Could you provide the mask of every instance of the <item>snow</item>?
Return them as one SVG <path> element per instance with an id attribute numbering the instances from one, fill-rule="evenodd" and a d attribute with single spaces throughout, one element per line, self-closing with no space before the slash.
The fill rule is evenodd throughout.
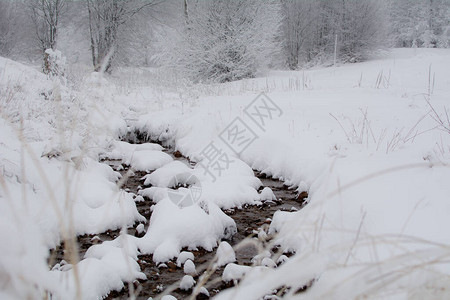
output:
<path id="1" fill-rule="evenodd" d="M 260 201 L 267 201 L 276 200 L 276 197 L 270 187 L 264 187 L 262 191 L 260 193 Z"/>
<path id="2" fill-rule="evenodd" d="M 160 151 L 152 150 L 141 150 L 143 151 L 138 151 L 133 154 L 129 161 L 125 162 L 128 164 L 134 169 L 140 171 L 149 171 L 154 170 L 172 161 L 172 157 L 166 153 Z"/>
<path id="3" fill-rule="evenodd" d="M 174 187 L 178 184 L 191 184 L 196 183 L 188 181 L 189 177 L 193 172 L 187 165 L 179 161 L 173 161 L 156 170 L 150 174 L 145 176 L 144 185 L 151 185 L 157 187 Z M 181 176 L 185 174 L 187 176 Z"/>
<path id="4" fill-rule="evenodd" d="M 53 280 L 60 283 L 64 289 L 56 293 L 60 297 L 70 299 L 76 296 L 78 289 L 75 278 L 82 278 L 80 284 L 82 288 L 81 291 L 83 299 L 96 299 L 102 296 L 106 296 L 110 291 L 115 290 L 120 291 L 123 286 L 123 282 L 131 282 L 136 279 L 144 280 L 148 278 L 140 271 L 140 267 L 136 261 L 137 257 L 136 247 L 133 243 L 133 237 L 125 235 L 121 235 L 115 241 L 106 241 L 101 244 L 92 246 L 87 250 L 83 260 L 70 268 L 64 267 L 52 270 L 51 273 Z"/>
<path id="5" fill-rule="evenodd" d="M 257 205 L 261 203 L 257 190 L 262 184 L 258 178 L 254 176 L 252 169 L 242 161 L 237 158 L 233 158 L 234 162 L 230 165 L 228 169 L 222 172 L 221 176 L 214 182 L 211 178 L 204 175 L 204 168 L 199 164 L 196 165 L 195 170 L 197 171 L 198 177 L 203 179 L 201 183 L 202 192 L 200 201 L 212 202 L 218 205 L 220 208 L 227 209 L 235 207 L 242 207 L 244 204 Z"/>
<path id="6" fill-rule="evenodd" d="M 145 274 L 141 273 L 139 267 L 138 263 L 132 258 L 134 257 L 129 256 L 125 253 L 123 249 L 117 248 L 108 249 L 108 252 L 103 256 L 100 259 L 107 264 L 112 267 L 114 273 L 120 275 L 122 281 L 127 282 L 132 282 L 135 278 L 142 279 L 146 279 Z M 87 255 L 86 258 L 93 257 L 88 255 Z"/>
<path id="7" fill-rule="evenodd" d="M 210 251 L 217 246 L 217 240 L 223 238 L 231 237 L 232 233 L 236 231 L 235 221 L 226 215 L 215 205 L 210 202 L 209 209 L 209 215 L 197 205 L 181 208 L 177 206 L 168 199 L 164 199 L 154 206 L 148 230 L 144 237 L 136 242 L 138 247 L 142 253 L 153 253 L 153 260 L 156 262 L 163 262 L 179 255 L 180 251 L 184 246 L 190 249 L 196 249 L 200 247 Z"/>
<path id="8" fill-rule="evenodd" d="M 268 249 L 264 249 L 266 250 L 259 251 L 259 253 L 252 258 L 251 261 L 253 264 L 257 265 L 261 265 L 263 260 L 266 258 L 270 258 L 272 254 L 271 253 Z"/>
<path id="9" fill-rule="evenodd" d="M 278 261 L 276 261 L 278 265 L 284 264 L 284 263 L 288 261 L 289 259 L 286 255 L 282 255 L 276 260 Z"/>
<path id="10" fill-rule="evenodd" d="M 205 287 L 201 287 L 199 291 L 200 294 L 203 294 L 207 296 L 208 297 L 210 297 L 210 293 L 209 292 Z"/>
<path id="11" fill-rule="evenodd" d="M 123 283 L 120 277 L 108 263 L 98 259 L 91 258 L 87 258 L 77 264 L 77 272 L 81 273 L 79 285 L 82 286 L 81 296 L 85 299 L 96 299 L 100 296 L 105 296 L 112 290 L 119 290 L 123 288 Z M 76 296 L 77 292 L 75 267 L 70 270 L 65 272 L 55 271 L 51 271 L 54 278 L 53 280 L 61 285 L 61 291 L 55 293 L 59 298 L 66 299 L 64 298 L 70 299 Z"/>
<path id="12" fill-rule="evenodd" d="M 241 279 L 245 274 L 247 272 L 251 269 L 253 269 L 251 267 L 247 266 L 238 265 L 233 263 L 229 263 L 224 269 L 222 276 L 222 280 L 226 282 L 230 282 L 229 281 Z"/>
<path id="13" fill-rule="evenodd" d="M 195 266 L 195 264 L 189 258 L 184 264 L 184 265 L 183 269 L 185 274 L 190 275 L 196 275 L 197 273 Z"/>
<path id="14" fill-rule="evenodd" d="M 217 267 L 219 267 L 229 264 L 227 263 L 232 263 L 236 261 L 236 258 L 234 250 L 231 245 L 227 242 L 226 241 L 222 241 L 219 245 L 216 252 L 217 258 Z"/>
<path id="15" fill-rule="evenodd" d="M 56 292 L 58 296 L 64 299 L 71 299 L 76 297 L 78 289 L 75 278 L 81 278 L 80 286 L 82 287 L 81 292 L 82 299 L 96 299 L 102 296 L 106 296 L 110 291 L 115 290 L 120 291 L 123 286 L 123 282 L 131 282 L 136 279 L 146 280 L 146 276 L 140 270 L 140 268 L 136 261 L 137 257 L 137 252 L 135 247 L 132 242 L 134 238 L 130 236 L 122 235 L 113 241 L 106 241 L 101 244 L 90 247 L 85 254 L 84 259 L 75 265 L 69 267 L 66 265 L 60 268 L 53 269 L 50 274 L 55 282 L 59 282 L 61 286 L 61 290 Z"/>
<path id="16" fill-rule="evenodd" d="M 270 258 L 267 257 L 263 258 L 261 262 L 261 266 L 263 266 L 271 268 L 275 268 L 277 266 L 273 260 Z"/>
<path id="17" fill-rule="evenodd" d="M 269 175 L 286 180 L 288 185 L 297 185 L 299 191 L 309 191 L 308 205 L 300 211 L 276 213 L 271 226 L 272 233 L 277 232 L 276 243 L 281 245 L 283 251 L 307 255 L 310 251 L 321 254 L 330 268 L 338 262 L 342 266 L 329 277 L 320 277 L 320 281 L 327 287 L 333 286 L 325 283 L 328 278 L 339 279 L 360 271 L 374 263 L 387 267 L 383 262 L 402 252 L 407 255 L 437 243 L 445 245 L 450 243 L 444 229 L 449 225 L 445 216 L 449 209 L 446 199 L 450 191 L 445 181 L 448 176 L 449 134 L 436 128 L 437 124 L 429 115 L 430 108 L 425 100 L 429 92 L 428 75 L 430 68 L 436 79 L 430 102 L 441 116 L 445 115 L 450 83 L 449 50 L 398 49 L 388 58 L 334 68 L 306 71 L 302 74 L 294 72 L 274 72 L 265 81 L 258 79 L 246 80 L 247 87 L 268 86 L 267 95 L 283 109 L 283 115 L 278 119 L 274 119 L 264 132 L 255 128 L 258 137 L 237 159 Z M 200 98 L 197 106 L 191 108 L 186 116 L 174 111 L 166 111 L 172 121 L 167 124 L 173 137 L 169 138 L 185 155 L 195 158 L 210 141 L 214 140 L 236 115 L 251 123 L 241 112 L 243 107 L 252 101 L 257 92 L 240 93 L 234 88 L 239 85 L 230 83 L 229 95 Z M 258 197 L 249 189 L 243 187 L 239 195 L 232 194 L 235 189 L 225 188 L 236 184 L 223 175 L 214 182 L 202 182 L 202 197 L 210 198 L 223 209 L 257 201 Z M 152 114 L 141 116 L 139 128 L 165 129 Z M 294 89 L 286 85 L 288 81 L 306 75 L 310 83 L 308 88 Z M 391 290 L 404 289 L 405 284 L 398 281 L 386 288 Z M 299 268 L 310 263 L 288 260 L 284 265 L 296 264 Z M 321 268 L 317 266 L 307 277 L 314 279 Z M 447 268 L 443 263 L 436 269 L 447 274 Z M 342 293 L 350 297 L 360 295 L 355 291 Z M 382 71 L 383 85 L 375 84 Z M 345 267 L 359 261 L 360 268 Z M 373 292 L 366 282 L 359 284 Z M 367 243 L 372 244 L 374 250 L 368 251 Z M 315 290 L 315 284 L 305 296 Z M 420 282 L 431 282 L 429 277 Z M 249 181 L 247 187 L 256 186 Z M 418 273 L 426 271 L 419 267 Z"/>
<path id="18" fill-rule="evenodd" d="M 141 195 L 137 195 L 134 199 L 135 202 L 144 202 L 145 200 Z M 140 188 L 142 187 L 138 186 L 138 190 L 142 189 Z"/>
<path id="19" fill-rule="evenodd" d="M 178 267 L 180 267 L 188 260 L 194 261 L 195 260 L 194 256 L 192 252 L 184 251 L 182 251 L 178 256 L 176 262 Z"/>
<path id="20" fill-rule="evenodd" d="M 63 75 L 65 71 L 66 65 L 66 58 L 62 56 L 62 55 L 61 51 L 57 50 L 50 49 L 46 49 L 45 51 L 46 57 L 46 65 L 47 69 L 46 71 L 51 75 L 56 76 Z"/>
<path id="21" fill-rule="evenodd" d="M 183 275 L 185 276 L 181 279 L 180 284 L 179 286 L 181 290 L 189 290 L 195 285 L 195 281 L 192 276 L 188 275 Z"/>
<path id="22" fill-rule="evenodd" d="M 8 285 L 3 285 L 0 293 L 0 298 L 11 299 L 28 298 L 41 293 L 46 289 L 55 288 L 55 284 L 51 283 L 48 273 L 48 268 L 46 261 L 48 253 L 43 234 L 35 224 L 27 211 L 22 214 L 16 214 L 17 208 L 16 203 L 11 201 L 8 206 L 3 200 L 0 204 L 0 225 L 2 230 L 0 230 L 0 249 L 1 256 L 0 261 L 0 276 L 4 282 L 8 282 Z M 17 235 L 23 236 L 27 238 L 17 238 Z"/>
<path id="23" fill-rule="evenodd" d="M 60 242 L 59 227 L 68 225 L 70 220 L 76 234 L 95 233 L 130 225 L 139 220 L 144 220 L 137 211 L 131 194 L 119 190 L 114 181 L 119 177 L 111 168 L 88 157 L 78 160 L 77 163 L 53 160 L 49 160 L 43 157 L 38 158 L 39 148 L 32 149 L 30 145 L 30 156 L 25 157 L 26 169 L 24 174 L 17 166 L 6 171 L 9 188 L 11 195 L 19 195 L 27 200 L 21 203 L 30 213 L 42 229 L 49 246 L 53 246 Z M 8 132 L 11 147 L 6 161 L 20 161 L 20 143 L 14 144 L 17 139 L 12 133 Z M 20 184 L 22 175 L 29 184 L 23 189 Z M 68 206 L 70 211 L 62 209 Z M 70 176 L 70 183 L 66 180 Z"/>
<path id="24" fill-rule="evenodd" d="M 127 255 L 136 259 L 138 254 L 135 243 L 133 242 L 137 239 L 135 237 L 127 234 L 120 234 L 116 239 L 102 242 L 101 244 L 97 244 L 90 247 L 85 253 L 85 257 L 91 257 L 100 258 L 106 255 L 110 251 L 116 250 L 117 248 L 123 251 Z"/>
<path id="25" fill-rule="evenodd" d="M 291 299 L 316 298 L 348 299 L 361 297 L 420 298 L 448 298 L 450 267 L 447 262 L 449 238 L 446 230 L 450 225 L 448 218 L 450 134 L 430 116 L 431 106 L 444 120 L 450 92 L 450 51 L 437 49 L 395 49 L 389 57 L 362 63 L 299 72 L 274 71 L 266 78 L 257 78 L 224 84 L 197 91 L 199 98 L 189 107 L 174 96 L 163 102 L 149 101 L 140 93 L 149 93 L 150 87 L 142 87 L 128 95 L 119 93 L 117 87 L 101 74 L 89 74 L 77 91 L 23 65 L 0 57 L 0 91 L 12 99 L 0 103 L 0 240 L 8 243 L 0 243 L 0 276 L 10 283 L 0 290 L 0 298 L 34 298 L 46 291 L 58 298 L 74 298 L 79 291 L 85 299 L 105 297 L 111 290 L 120 290 L 125 282 L 144 277 L 136 261 L 138 253 L 152 254 L 155 262 L 165 262 L 176 257 L 179 266 L 193 260 L 192 252 L 180 252 L 183 248 L 212 250 L 218 246 L 217 253 L 224 267 L 223 281 L 240 280 L 238 285 L 217 295 L 217 299 L 252 299 L 266 296 L 281 286 L 292 286 L 286 297 Z M 262 181 L 254 176 L 252 168 L 298 187 L 297 192 L 307 191 L 309 203 L 299 211 L 275 213 L 270 224 L 268 248 L 278 245 L 281 252 L 292 253 L 292 257 L 261 254 L 257 260 L 261 266 L 238 266 L 230 256 L 219 255 L 227 243 L 219 240 L 231 237 L 236 230 L 235 222 L 221 210 L 274 200 L 273 191 L 266 188 L 258 193 Z M 70 230 L 74 234 L 97 234 L 148 221 L 150 226 L 142 239 L 123 234 L 116 240 L 91 247 L 81 261 L 58 265 L 51 272 L 47 265 L 48 249 L 57 246 Z M 133 194 L 121 190 L 115 185 L 120 176 L 109 167 L 97 161 L 101 158 L 117 159 L 137 170 L 154 171 L 144 179 L 151 187 L 138 192 L 154 200 L 150 221 L 139 215 Z M 189 206 L 178 206 L 167 197 L 172 178 L 183 173 L 193 174 L 201 187 L 201 197 Z M 262 91 L 284 111 L 262 130 L 254 125 L 243 109 Z M 237 156 L 218 136 L 238 116 L 255 131 L 257 139 Z M 134 131 L 148 133 L 151 138 L 172 146 L 198 164 L 193 168 L 175 160 L 156 144 L 137 145 L 118 141 L 119 137 Z M 231 160 L 229 167 L 213 180 L 202 166 L 208 161 L 201 152 L 213 141 Z M 289 82 L 301 79 L 307 77 L 308 87 L 294 88 Z M 299 295 L 294 291 L 312 282 L 312 286 Z M 430 69 L 435 80 L 432 90 L 428 79 Z M 191 190 L 179 188 L 181 194 Z"/>
<path id="26" fill-rule="evenodd" d="M 129 164 L 135 152 L 143 151 L 147 150 L 160 151 L 164 148 L 157 144 L 152 143 L 138 144 L 131 144 L 126 142 L 120 141 L 112 141 L 109 147 L 111 149 L 104 155 L 111 159 L 118 159 L 122 160 L 128 164 Z"/>
<path id="27" fill-rule="evenodd" d="M 73 190 L 77 190 L 78 194 L 73 209 L 73 216 L 76 221 L 75 228 L 78 233 L 92 233 L 103 232 L 110 228 L 118 228 L 125 224 L 127 226 L 131 226 L 135 220 L 144 221 L 146 220 L 137 213 L 132 194 L 123 191 L 119 191 L 115 183 L 104 179 L 105 176 L 104 171 L 110 172 L 112 169 L 102 164 L 94 162 L 84 162 L 87 163 L 92 163 L 92 169 L 88 169 L 77 174 L 73 178 L 74 185 Z"/>
<path id="28" fill-rule="evenodd" d="M 137 233 L 140 233 L 138 234 L 145 232 L 144 224 L 140 223 L 142 224 L 139 224 L 136 228 Z"/>
<path id="29" fill-rule="evenodd" d="M 96 119 L 95 110 L 86 108 L 92 103 L 79 101 L 84 95 L 80 94 L 78 99 L 74 98 L 74 91 L 57 81 L 53 81 L 33 69 L 6 59 L 0 58 L 1 73 L 0 86 L 2 96 L 9 93 L 11 99 L 1 104 L 0 135 L 0 169 L 1 179 L 0 198 L 1 224 L 0 237 L 2 241 L 8 241 L 1 250 L 2 277 L 9 282 L 8 287 L 2 288 L 2 298 L 34 298 L 48 291 L 60 298 L 74 298 L 78 290 L 86 299 L 101 297 L 116 289 L 120 290 L 124 279 L 143 277 L 139 270 L 127 277 L 124 271 L 124 264 L 137 263 L 133 260 L 119 260 L 119 255 L 113 252 L 100 258 L 88 258 L 74 265 L 66 264 L 60 269 L 48 270 L 47 260 L 49 248 L 56 247 L 62 239 L 68 238 L 69 227 L 72 234 L 100 233 L 110 229 L 130 226 L 136 221 L 144 221 L 137 211 L 132 195 L 120 190 L 114 182 L 120 177 L 109 167 L 98 162 L 98 150 L 106 148 L 107 140 L 121 132 L 125 121 L 107 109 L 103 110 L 103 116 L 110 115 L 108 125 Z M 85 275 L 80 282 L 79 288 L 74 285 L 77 274 Z M 86 130 L 96 122 L 102 123 L 101 128 L 91 127 L 92 131 Z M 102 132 L 94 139 L 90 139 L 97 129 Z M 19 133 L 19 125 L 23 127 L 23 134 Z"/>

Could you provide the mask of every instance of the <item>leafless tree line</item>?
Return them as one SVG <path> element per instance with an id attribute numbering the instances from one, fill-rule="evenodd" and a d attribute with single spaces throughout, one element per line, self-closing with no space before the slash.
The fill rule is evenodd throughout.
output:
<path id="1" fill-rule="evenodd" d="M 86 61 L 87 55 L 96 71 L 110 71 L 112 66 L 119 63 L 138 65 L 154 63 L 176 69 L 195 81 L 203 81 L 209 79 L 220 82 L 255 76 L 262 69 L 274 66 L 295 69 L 310 65 L 339 62 L 353 62 L 363 60 L 382 47 L 450 47 L 450 0 L 245 0 L 228 1 L 224 0 L 201 1 L 196 0 L 0 0 L 0 55 L 22 60 L 28 58 L 36 60 L 48 49 L 60 49 L 65 56 L 75 52 L 71 61 Z"/>

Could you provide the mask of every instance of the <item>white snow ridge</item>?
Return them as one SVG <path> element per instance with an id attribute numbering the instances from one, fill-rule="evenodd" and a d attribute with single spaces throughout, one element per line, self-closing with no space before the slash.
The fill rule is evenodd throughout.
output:
<path id="1" fill-rule="evenodd" d="M 107 298 L 182 299 L 450 299 L 450 200 L 450 0 L 394 0 L 262 1 L 258 0 L 208 1 L 113 1 L 107 0 L 71 1 L 48 0 L 44 1 L 0 1 L 0 299 L 103 299 Z"/>

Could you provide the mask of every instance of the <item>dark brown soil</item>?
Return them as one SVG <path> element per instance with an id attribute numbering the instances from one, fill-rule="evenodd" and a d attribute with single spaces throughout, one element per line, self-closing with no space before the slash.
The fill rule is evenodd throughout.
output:
<path id="1" fill-rule="evenodd" d="M 233 246 L 248 237 L 253 238 L 261 227 L 268 226 L 274 213 L 278 210 L 290 211 L 299 209 L 303 206 L 308 195 L 305 191 L 299 194 L 294 189 L 284 185 L 281 181 L 267 177 L 256 170 L 254 175 L 261 179 L 264 187 L 270 187 L 278 200 L 258 206 L 246 206 L 241 209 L 232 209 L 223 211 L 233 218 L 237 226 L 237 232 L 228 242 Z M 140 255 L 138 261 L 142 271 L 146 275 L 148 280 L 132 282 L 137 299 L 145 299 L 156 296 L 175 284 L 175 289 L 169 293 L 179 299 L 187 299 L 192 291 L 187 292 L 176 288 L 176 284 L 185 275 L 182 268 L 176 266 L 174 262 L 166 263 L 167 267 L 158 268 L 152 260 L 152 255 Z M 147 174 L 143 172 L 130 172 L 127 166 L 121 165 L 120 161 L 107 160 L 103 161 L 127 178 L 122 187 L 125 190 L 136 194 L 143 185 L 143 177 Z M 87 249 L 94 244 L 113 239 L 120 235 L 120 230 L 110 230 L 104 233 L 96 235 L 85 235 L 77 237 L 80 258 L 82 258 Z M 224 269 L 218 269 L 211 276 L 205 286 L 208 290 L 211 297 L 233 285 L 232 283 L 223 283 L 220 278 Z M 197 271 L 204 271 L 214 257 L 215 252 L 210 252 L 200 249 L 192 252 L 194 254 Z M 252 258 L 259 252 L 254 246 L 247 246 L 236 251 L 237 263 L 241 265 L 252 265 Z M 136 203 L 139 212 L 149 221 L 151 214 L 150 207 L 152 203 L 150 199 L 144 199 L 144 201 Z M 49 261 L 50 267 L 64 259 L 64 244 L 52 251 Z M 128 299 L 130 291 L 128 283 L 123 290 L 111 292 L 106 299 Z M 178 152 L 173 153 L 165 150 L 173 155 L 174 159 L 180 160 L 192 165 L 192 163 Z M 127 229 L 129 234 L 135 235 L 137 223 L 131 228 Z M 196 299 L 209 299 L 204 295 L 199 295 Z M 198 282 L 199 274 L 193 278 Z M 145 228 L 149 225 L 147 221 Z"/>

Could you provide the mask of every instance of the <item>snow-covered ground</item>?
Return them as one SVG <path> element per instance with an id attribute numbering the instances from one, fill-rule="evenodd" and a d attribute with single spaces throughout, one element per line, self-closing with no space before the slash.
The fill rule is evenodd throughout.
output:
<path id="1" fill-rule="evenodd" d="M 96 74 L 87 75 L 79 88 L 53 81 L 31 68 L 0 57 L 1 124 L 0 129 L 0 273 L 2 298 L 39 298 L 47 291 L 61 298 L 94 298 L 103 296 L 113 289 L 120 290 L 124 282 L 144 277 L 135 261 L 139 253 L 151 253 L 156 263 L 179 257 L 183 247 L 213 250 L 223 237 L 233 234 L 236 225 L 221 210 L 271 200 L 273 195 L 268 191 L 256 192 L 261 183 L 253 174 L 252 167 L 309 193 L 309 204 L 299 212 L 276 212 L 267 234 L 276 234 L 269 246 L 279 245 L 281 250 L 296 253 L 277 268 L 273 264 L 279 257 L 265 257 L 254 268 L 238 266 L 227 256 L 218 259 L 230 264 L 224 268 L 224 280 L 242 279 L 239 285 L 219 294 L 217 299 L 258 299 L 284 286 L 290 287 L 285 297 L 290 299 L 317 298 L 349 299 L 354 298 L 449 298 L 450 270 L 449 202 L 450 122 L 445 111 L 450 109 L 450 51 L 434 49 L 395 49 L 388 57 L 363 63 L 296 72 L 279 70 L 266 77 L 216 85 L 174 89 L 130 84 Z M 149 228 L 143 239 L 122 235 L 116 240 L 91 247 L 82 261 L 73 265 L 59 265 L 50 271 L 47 265 L 48 250 L 73 234 L 98 233 L 144 221 L 137 211 L 133 195 L 119 189 L 115 183 L 120 175 L 97 160 L 104 157 L 118 159 L 140 170 L 157 170 L 146 178 L 154 186 L 141 192 L 151 194 L 155 202 Z M 129 130 L 142 132 L 171 145 L 198 164 L 194 167 L 178 165 L 155 144 L 132 145 L 118 141 Z M 194 175 L 201 192 L 191 206 L 176 205 L 168 192 L 175 173 Z M 181 284 L 185 287 L 192 285 L 192 277 L 186 277 Z M 298 289 L 310 285 L 306 292 L 294 294 Z"/>

